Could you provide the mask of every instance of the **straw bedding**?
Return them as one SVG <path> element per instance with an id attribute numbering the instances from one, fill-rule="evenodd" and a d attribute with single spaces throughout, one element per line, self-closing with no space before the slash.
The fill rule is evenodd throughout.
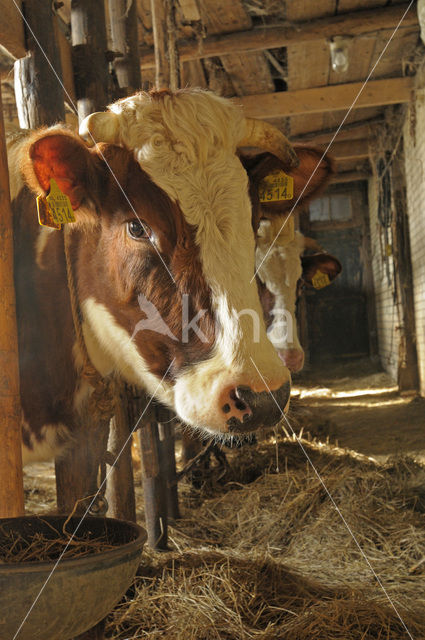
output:
<path id="1" fill-rule="evenodd" d="M 170 528 L 170 552 L 160 554 L 147 550 L 137 577 L 126 597 L 115 609 L 108 620 L 107 637 L 116 639 L 219 640 L 354 640 L 425 639 L 425 468 L 408 457 L 380 465 L 370 459 L 326 445 L 301 440 L 304 452 L 298 442 L 287 439 L 276 446 L 270 441 L 232 453 L 229 467 L 212 469 L 201 490 L 196 491 L 182 482 L 181 497 L 184 517 Z M 307 460 L 307 454 L 318 475 Z"/>

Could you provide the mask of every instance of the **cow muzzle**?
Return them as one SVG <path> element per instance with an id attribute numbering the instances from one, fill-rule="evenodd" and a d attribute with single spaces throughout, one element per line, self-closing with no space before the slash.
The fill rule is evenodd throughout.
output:
<path id="1" fill-rule="evenodd" d="M 243 385 L 230 389 L 224 398 L 224 403 L 221 408 L 221 410 L 225 416 L 227 431 L 232 434 L 251 432 L 260 427 L 271 427 L 276 425 L 282 417 L 288 406 L 290 394 L 290 382 L 286 382 L 282 386 L 275 390 L 271 391 L 268 390 L 259 392 L 254 391 L 248 386 Z"/>

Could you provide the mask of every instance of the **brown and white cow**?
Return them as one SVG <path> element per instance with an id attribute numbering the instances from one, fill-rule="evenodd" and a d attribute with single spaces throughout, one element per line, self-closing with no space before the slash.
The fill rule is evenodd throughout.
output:
<path id="1" fill-rule="evenodd" d="M 307 238 L 297 231 L 293 232 L 293 225 L 282 219 L 261 221 L 257 240 L 256 259 L 262 305 L 264 310 L 268 336 L 282 360 L 292 373 L 300 372 L 304 364 L 304 351 L 300 343 L 297 330 L 296 309 L 299 282 L 312 288 L 317 273 L 325 274 L 330 284 L 342 270 L 340 262 L 334 257 L 326 253 L 312 238 Z M 315 250 L 313 255 L 303 255 L 306 249 Z"/>
<path id="2" fill-rule="evenodd" d="M 268 338 L 263 320 L 257 336 L 253 332 L 252 314 L 263 317 L 255 277 L 255 236 L 258 208 L 252 205 L 252 184 L 257 165 L 254 157 L 247 171 L 236 152 L 239 145 L 247 145 L 247 124 L 238 106 L 201 89 L 177 92 L 141 93 L 113 104 L 107 113 L 94 114 L 83 124 L 82 133 L 100 143 L 90 149 L 78 135 L 61 126 L 36 131 L 15 140 L 11 148 L 12 184 L 15 230 L 15 263 L 25 461 L 55 456 L 83 425 L 90 387 L 80 376 L 81 357 L 75 337 L 67 280 L 63 232 L 38 226 L 33 194 L 48 194 L 52 178 L 70 199 L 77 220 L 66 227 L 82 320 L 84 338 L 90 359 L 102 376 L 120 376 L 131 384 L 140 386 L 174 411 L 181 420 L 195 429 L 221 436 L 275 424 L 289 400 L 290 375 Z M 168 331 L 136 330 L 147 313 L 141 313 L 141 299 L 155 309 Z M 289 147 L 268 158 L 268 164 L 290 170 L 293 158 Z M 24 188 L 17 172 L 18 166 L 29 188 Z"/>

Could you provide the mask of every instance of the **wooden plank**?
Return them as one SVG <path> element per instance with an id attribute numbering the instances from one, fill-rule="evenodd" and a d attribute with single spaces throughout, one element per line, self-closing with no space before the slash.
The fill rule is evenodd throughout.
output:
<path id="1" fill-rule="evenodd" d="M 108 516 L 136 522 L 136 510 L 133 473 L 131 453 L 131 440 L 130 433 L 133 426 L 129 424 L 128 411 L 128 398 L 125 387 L 123 384 L 120 389 L 116 391 L 117 395 L 115 414 L 111 422 L 107 449 L 111 454 L 111 463 L 108 473 L 106 496 L 108 507 Z"/>
<path id="2" fill-rule="evenodd" d="M 252 52 L 243 54 L 235 54 L 221 57 L 221 61 L 232 82 L 236 95 L 240 96 L 253 94 L 274 92 L 274 85 L 271 73 L 267 62 L 262 52 Z"/>
<path id="3" fill-rule="evenodd" d="M 197 21 L 201 20 L 201 17 L 196 0 L 179 0 L 179 4 L 185 20 L 190 22 Z"/>
<path id="4" fill-rule="evenodd" d="M 182 87 L 188 86 L 195 87 L 207 88 L 207 83 L 204 69 L 200 60 L 192 60 L 187 62 L 183 63 L 182 68 L 182 76 L 181 80 L 182 84 Z"/>
<path id="5" fill-rule="evenodd" d="M 287 47 L 288 68 L 288 90 L 312 87 L 328 85 L 330 57 L 329 48 L 328 44 L 323 40 L 309 42 L 308 45 L 302 44 L 291 45 Z"/>
<path id="6" fill-rule="evenodd" d="M 335 14 L 336 0 L 320 0 L 320 2 L 308 0 L 297 0 L 290 2 L 292 1 L 286 3 L 286 14 L 287 20 L 294 21 L 298 21 L 318 18 L 324 16 L 332 16 Z"/>
<path id="7" fill-rule="evenodd" d="M 196 42 L 185 44 L 179 43 L 180 60 L 184 61 L 224 55 L 236 52 L 251 51 L 278 48 L 310 41 L 325 40 L 339 33 L 354 36 L 358 36 L 395 27 L 403 14 L 407 4 L 399 5 L 356 12 L 354 13 L 329 17 L 298 23 L 291 26 L 282 26 L 256 27 L 249 30 L 227 34 L 209 36 L 202 41 L 201 46 Z M 417 14 L 413 6 L 407 14 L 400 29 L 417 27 Z M 141 54 L 141 68 L 152 68 L 154 64 L 154 55 L 152 50 L 143 50 Z"/>
<path id="8" fill-rule="evenodd" d="M 399 31 L 389 44 L 385 52 L 379 62 L 374 73 L 374 77 L 386 77 L 400 75 L 404 72 L 404 62 L 414 53 L 417 43 L 418 34 L 416 30 L 406 29 Z M 382 30 L 377 36 L 375 40 L 373 54 L 371 60 L 371 67 L 373 66 L 387 44 L 392 34 L 392 30 Z"/>
<path id="9" fill-rule="evenodd" d="M 384 118 L 379 116 L 374 118 L 362 120 L 353 123 L 345 124 L 342 129 L 337 133 L 337 141 L 365 138 L 371 134 L 375 125 L 384 123 Z M 318 130 L 291 136 L 291 142 L 296 142 L 319 144 L 329 142 L 337 131 L 337 127 L 324 130 Z"/>
<path id="10" fill-rule="evenodd" d="M 367 180 L 372 177 L 372 171 L 346 171 L 344 172 L 338 172 L 331 178 L 330 183 L 336 184 L 339 183 L 345 183 L 350 182 Z"/>
<path id="11" fill-rule="evenodd" d="M 104 2 L 86 2 L 82 0 L 72 0 L 71 9 L 71 25 L 73 60 L 75 75 L 78 114 L 80 121 L 92 112 L 104 110 L 109 101 L 108 96 L 108 85 L 109 81 L 108 66 L 105 55 L 107 45 Z"/>
<path id="12" fill-rule="evenodd" d="M 292 115 L 349 109 L 364 83 L 350 83 L 324 87 L 242 97 L 238 99 L 238 103 L 243 105 L 246 116 L 257 118 L 267 118 L 285 115 Z M 409 102 L 414 85 L 412 78 L 393 78 L 382 80 L 371 81 L 366 85 L 356 101 L 355 108 L 376 106 Z"/>
<path id="13" fill-rule="evenodd" d="M 0 13 L 1 17 L 0 24 L 0 44 L 11 54 L 16 58 L 20 58 L 26 56 L 26 50 L 23 21 L 19 12 L 14 3 L 9 0 L 0 0 Z M 22 0 L 16 0 L 20 10 L 22 6 Z"/>
<path id="14" fill-rule="evenodd" d="M 43 0 L 32 0 L 25 3 L 25 10 L 27 23 L 26 32 L 26 37 L 29 55 L 19 59 L 15 63 L 15 93 L 19 119 L 21 128 L 34 128 L 44 125 L 51 125 L 64 120 L 65 115 L 63 90 L 61 84 L 62 76 L 61 63 L 58 44 L 54 36 L 53 12 L 51 6 Z M 51 64 L 46 65 L 46 56 Z"/>
<path id="15" fill-rule="evenodd" d="M 1 94 L 0 85 L 0 260 L 1 264 L 0 273 L 0 436 L 1 440 L 0 455 L 0 517 L 12 517 L 24 515 L 24 501 L 21 444 L 21 413 L 19 387 L 18 349 L 13 272 L 13 245 L 12 214 L 10 205 L 9 182 Z"/>
<path id="16" fill-rule="evenodd" d="M 342 13 L 361 9 L 366 8 L 371 4 L 370 0 L 338 0 L 338 13 Z M 374 6 L 383 6 L 387 4 L 387 0 L 373 0 Z"/>
<path id="17" fill-rule="evenodd" d="M 127 0 L 109 0 L 108 3 L 111 32 L 111 42 L 113 51 L 120 54 L 113 62 L 113 66 L 116 73 L 119 89 L 119 97 L 124 97 L 133 93 L 141 88 L 141 76 L 138 52 L 138 41 L 136 4 L 134 2 L 128 7 Z"/>
<path id="18" fill-rule="evenodd" d="M 329 150 L 329 154 L 338 160 L 355 159 L 363 159 L 369 157 L 369 143 L 368 139 L 359 139 L 361 140 L 356 140 L 334 141 Z M 317 145 L 324 150 L 327 148 L 327 144 Z"/>
<path id="19" fill-rule="evenodd" d="M 65 34 L 59 23 L 57 16 L 53 17 L 54 30 L 58 46 L 62 70 L 62 81 L 66 92 L 64 98 L 66 102 L 71 105 L 71 100 L 75 103 L 76 99 L 73 68 L 72 63 L 72 51 L 71 46 L 65 35 Z"/>
<path id="20" fill-rule="evenodd" d="M 233 32 L 245 29 L 249 29 L 252 25 L 252 20 L 245 10 L 242 0 L 232 0 L 230 3 L 229 0 L 204 0 L 202 3 L 202 20 L 207 30 L 207 34 L 212 34 L 228 32 Z"/>

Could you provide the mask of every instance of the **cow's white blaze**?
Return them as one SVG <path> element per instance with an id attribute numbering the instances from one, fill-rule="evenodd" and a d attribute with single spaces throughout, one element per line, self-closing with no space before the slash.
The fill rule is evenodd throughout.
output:
<path id="1" fill-rule="evenodd" d="M 123 327 L 119 325 L 106 307 L 92 298 L 88 298 L 81 304 L 84 318 L 83 327 L 84 337 L 90 359 L 97 370 L 102 376 L 106 377 L 114 373 L 119 373 L 129 383 L 144 388 L 148 393 L 153 394 L 166 405 L 173 406 L 173 388 L 164 381 L 158 386 L 160 379 L 150 372 L 148 364 L 140 354 L 131 336 Z"/>
<path id="2" fill-rule="evenodd" d="M 139 94 L 112 105 L 110 109 L 120 117 L 120 141 L 134 151 L 136 159 L 151 178 L 173 201 L 178 203 L 188 223 L 195 226 L 204 278 L 210 288 L 212 305 L 220 329 L 211 359 L 187 368 L 177 381 L 175 389 L 176 409 L 182 418 L 190 423 L 221 430 L 225 427 L 217 406 L 219 389 L 243 383 L 263 389 L 263 385 L 253 364 L 253 360 L 270 386 L 274 389 L 289 380 L 289 373 L 281 362 L 268 339 L 262 322 L 258 342 L 253 340 L 253 321 L 248 314 L 238 315 L 247 308 L 262 318 L 262 312 L 255 281 L 251 282 L 255 265 L 255 249 L 247 175 L 236 155 L 237 144 L 245 135 L 245 123 L 241 110 L 228 101 L 203 91 L 192 91 L 174 96 L 166 95 L 159 99 L 153 99 L 146 94 Z"/>

